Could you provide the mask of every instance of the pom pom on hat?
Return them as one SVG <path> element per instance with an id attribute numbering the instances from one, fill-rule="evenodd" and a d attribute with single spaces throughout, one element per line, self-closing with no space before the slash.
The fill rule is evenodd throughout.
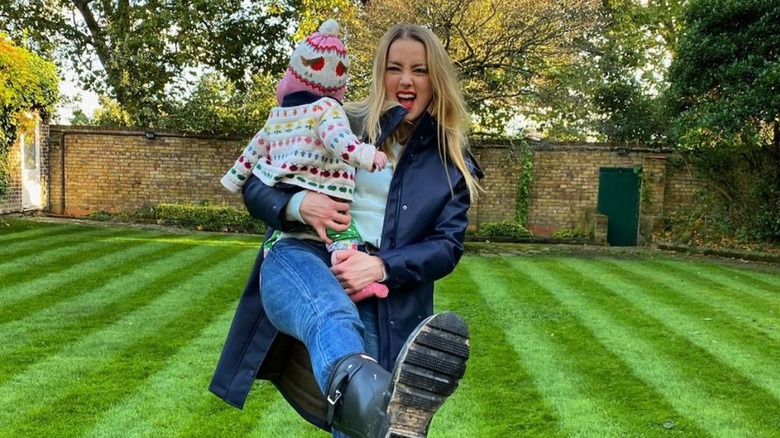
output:
<path id="1" fill-rule="evenodd" d="M 288 94 L 299 91 L 308 91 L 317 95 L 333 97 L 342 102 L 346 86 L 349 58 L 342 42 L 338 37 L 339 31 L 339 24 L 332 18 L 322 23 L 317 31 L 308 36 L 305 40 L 301 42 L 292 54 L 288 68 L 277 89 L 277 100 L 281 104 L 283 97 Z"/>
<path id="2" fill-rule="evenodd" d="M 333 19 L 328 19 L 320 25 L 319 29 L 319 33 L 330 36 L 338 37 L 339 30 L 339 26 L 337 21 Z"/>

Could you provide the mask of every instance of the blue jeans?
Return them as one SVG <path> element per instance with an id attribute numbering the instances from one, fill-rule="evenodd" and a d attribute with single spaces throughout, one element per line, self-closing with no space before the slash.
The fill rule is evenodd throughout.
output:
<path id="1" fill-rule="evenodd" d="M 330 255 L 321 243 L 290 238 L 277 241 L 264 260 L 261 269 L 261 288 L 263 305 L 267 316 L 277 329 L 302 341 L 309 351 L 315 378 L 323 394 L 327 394 L 327 384 L 335 364 L 342 358 L 351 354 L 365 352 L 363 336 L 365 331 L 357 309 L 330 270 Z"/>

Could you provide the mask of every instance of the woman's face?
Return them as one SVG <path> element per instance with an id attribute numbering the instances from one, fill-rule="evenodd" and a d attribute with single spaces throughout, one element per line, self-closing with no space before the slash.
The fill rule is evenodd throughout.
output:
<path id="1" fill-rule="evenodd" d="M 385 83 L 387 98 L 398 102 L 410 112 L 404 118 L 408 121 L 416 121 L 428 107 L 432 99 L 432 91 L 428 69 L 425 45 L 417 40 L 407 39 L 399 39 L 391 43 L 388 52 L 385 76 Z"/>

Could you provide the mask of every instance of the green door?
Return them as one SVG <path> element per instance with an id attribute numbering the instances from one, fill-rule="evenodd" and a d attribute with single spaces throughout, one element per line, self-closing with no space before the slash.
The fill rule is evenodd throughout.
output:
<path id="1" fill-rule="evenodd" d="M 612 246 L 635 246 L 637 242 L 639 201 L 639 177 L 633 168 L 600 168 L 599 180 L 598 203 L 597 209 L 599 213 L 608 216 L 607 242 Z"/>

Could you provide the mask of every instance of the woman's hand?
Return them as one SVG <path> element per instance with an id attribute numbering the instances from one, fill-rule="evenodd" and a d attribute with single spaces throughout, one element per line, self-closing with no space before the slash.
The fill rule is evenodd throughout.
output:
<path id="1" fill-rule="evenodd" d="M 336 201 L 326 195 L 315 192 L 308 192 L 303 198 L 300 205 L 299 212 L 304 221 L 315 229 L 320 239 L 329 244 L 333 241 L 326 235 L 326 229 L 331 229 L 335 231 L 345 231 L 349 226 L 351 219 L 349 212 L 349 203 Z"/>
<path id="2" fill-rule="evenodd" d="M 384 264 L 380 258 L 355 250 L 338 250 L 333 252 L 331 256 L 332 264 L 331 271 L 341 284 L 349 296 L 365 288 L 370 284 L 382 280 L 384 276 L 383 270 Z"/>

